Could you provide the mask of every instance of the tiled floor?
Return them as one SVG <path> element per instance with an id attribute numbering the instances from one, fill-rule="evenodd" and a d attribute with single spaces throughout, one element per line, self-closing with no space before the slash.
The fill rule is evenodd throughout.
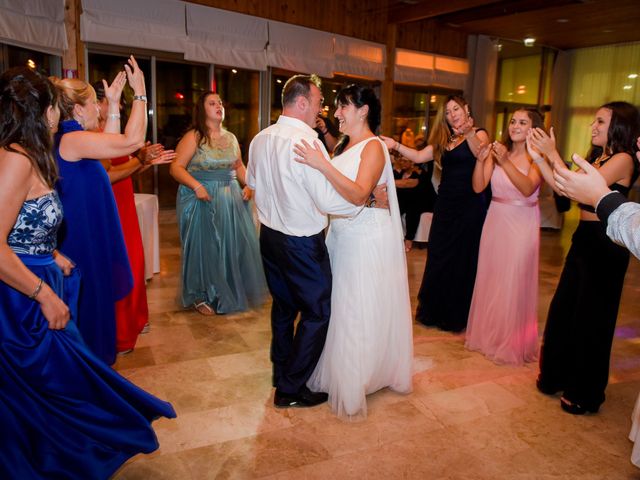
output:
<path id="1" fill-rule="evenodd" d="M 632 445 L 627 439 L 632 409 L 640 387 L 640 261 L 632 259 L 627 277 L 613 351 L 607 400 L 597 416 L 574 417 L 560 411 L 558 398 L 546 397 L 535 390 L 536 364 L 520 367 L 496 366 L 481 355 L 464 350 L 463 337 L 414 325 L 416 368 L 413 394 L 403 396 L 384 390 L 369 397 L 369 417 L 364 421 L 349 423 L 336 419 L 325 405 L 311 409 L 273 409 L 268 352 L 270 339 L 269 304 L 253 312 L 209 318 L 178 308 L 176 298 L 180 264 L 180 249 L 173 212 L 161 211 L 161 272 L 148 285 L 152 332 L 141 337 L 134 353 L 119 358 L 116 368 L 135 383 L 174 404 L 179 418 L 154 423 L 161 446 L 154 454 L 133 458 L 114 477 L 118 479 L 234 479 L 251 478 L 300 479 L 610 479 L 640 478 L 640 471 L 628 462 Z M 539 317 L 541 330 L 576 220 L 569 220 L 563 232 L 542 232 Z M 414 249 L 408 255 L 411 292 L 414 301 L 425 263 L 426 250 Z"/>

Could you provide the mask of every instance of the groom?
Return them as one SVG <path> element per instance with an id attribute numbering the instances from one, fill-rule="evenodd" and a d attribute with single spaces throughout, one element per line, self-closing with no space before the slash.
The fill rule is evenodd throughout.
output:
<path id="1" fill-rule="evenodd" d="M 327 214 L 353 216 L 362 208 L 349 203 L 339 195 L 320 172 L 296 162 L 292 146 L 304 139 L 311 144 L 319 137 L 314 130 L 316 119 L 322 108 L 323 99 L 320 89 L 320 79 L 315 75 L 295 75 L 287 81 L 282 92 L 282 113 L 277 122 L 259 133 L 250 144 L 246 179 L 249 187 L 255 190 L 255 201 L 261 226 L 260 245 L 267 282 L 273 299 L 271 315 L 272 334 L 271 359 L 273 364 L 274 404 L 278 408 L 315 406 L 327 400 L 327 393 L 311 391 L 305 386 L 318 361 L 324 345 L 330 317 L 332 279 L 329 258 L 325 244 L 324 231 L 328 223 Z M 301 316 L 294 334 L 294 323 L 299 312 Z M 327 157 L 325 147 L 319 146 Z"/>

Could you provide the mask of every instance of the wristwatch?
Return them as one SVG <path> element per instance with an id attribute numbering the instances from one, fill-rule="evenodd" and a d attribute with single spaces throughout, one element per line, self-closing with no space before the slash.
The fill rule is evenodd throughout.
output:
<path id="1" fill-rule="evenodd" d="M 146 103 L 147 101 L 147 96 L 145 95 L 134 95 L 133 98 L 134 102 L 135 100 L 139 100 L 142 101 Z"/>

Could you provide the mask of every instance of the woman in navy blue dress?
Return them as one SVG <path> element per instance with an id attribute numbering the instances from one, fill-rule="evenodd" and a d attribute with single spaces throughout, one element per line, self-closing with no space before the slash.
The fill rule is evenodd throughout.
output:
<path id="1" fill-rule="evenodd" d="M 476 275 L 480 239 L 488 203 L 484 193 L 473 192 L 471 179 L 480 147 L 490 141 L 484 130 L 474 128 L 467 103 L 461 96 L 453 95 L 448 97 L 438 110 L 427 148 L 418 151 L 402 145 L 387 137 L 382 137 L 388 147 L 396 150 L 402 155 L 417 163 L 433 161 L 441 168 L 442 173 L 429 236 L 427 262 L 418 297 L 416 320 L 424 325 L 437 327 L 447 331 L 460 332 L 466 328 Z"/>
<path id="2" fill-rule="evenodd" d="M 140 452 L 148 453 L 158 448 L 158 443 L 150 422 L 159 416 L 174 417 L 175 413 L 171 405 L 152 396 L 127 381 L 93 354 L 83 342 L 76 325 L 80 274 L 70 261 L 56 251 L 56 232 L 62 220 L 61 204 L 53 186 L 59 173 L 51 156 L 52 144 L 51 131 L 55 131 L 60 114 L 56 105 L 56 90 L 45 77 L 25 67 L 18 67 L 5 72 L 0 78 L 0 259 L 0 446 L 0 478 L 13 479 L 107 479 L 128 459 Z"/>
<path id="3" fill-rule="evenodd" d="M 127 78 L 124 71 L 118 74 L 111 85 L 105 85 L 105 94 L 109 103 L 108 112 L 103 133 L 94 132 L 99 122 L 99 110 L 94 88 L 79 79 L 58 79 L 54 81 L 59 91 L 62 121 L 55 139 L 55 154 L 60 174 L 56 187 L 65 210 L 65 218 L 59 232 L 59 247 L 62 253 L 75 261 L 84 278 L 79 300 L 79 329 L 85 341 L 95 354 L 108 364 L 114 364 L 116 356 L 116 334 L 115 303 L 126 296 L 132 288 L 133 279 L 116 204 L 108 175 L 97 158 L 114 158 L 132 153 L 144 145 L 147 121 L 144 76 L 132 57 L 125 67 L 134 96 L 130 117 L 123 133 L 120 133 L 120 97 Z"/>

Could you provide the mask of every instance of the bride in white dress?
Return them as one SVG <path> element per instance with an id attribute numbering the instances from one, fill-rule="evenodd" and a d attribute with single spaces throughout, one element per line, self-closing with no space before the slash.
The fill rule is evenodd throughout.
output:
<path id="1" fill-rule="evenodd" d="M 372 89 L 353 84 L 341 90 L 337 95 L 335 116 L 345 137 L 336 149 L 336 155 L 330 163 L 315 145 L 304 144 L 295 146 L 300 161 L 322 172 L 344 198 L 357 205 L 367 203 L 374 186 L 386 183 L 390 209 L 364 208 L 353 218 L 331 216 L 327 242 L 333 277 L 330 324 L 324 349 L 318 364 L 307 385 L 311 390 L 328 392 L 330 407 L 338 416 L 350 418 L 367 416 L 366 395 L 386 387 L 401 393 L 409 393 L 412 388 L 412 323 L 403 235 L 392 169 L 387 148 L 373 132 L 380 122 L 380 104 Z"/>

